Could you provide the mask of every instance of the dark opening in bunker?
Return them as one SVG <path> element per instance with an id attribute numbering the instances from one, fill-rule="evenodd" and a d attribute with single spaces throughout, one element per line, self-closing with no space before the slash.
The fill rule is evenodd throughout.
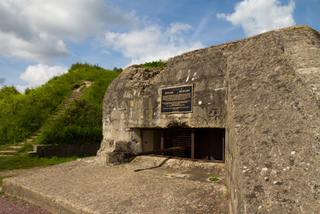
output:
<path id="1" fill-rule="evenodd" d="M 201 160 L 217 162 L 224 162 L 224 157 L 225 129 L 189 129 L 169 128 L 167 129 L 141 129 L 142 152 L 156 151 L 163 150 L 167 150 L 157 155 L 158 155 L 197 160 Z"/>

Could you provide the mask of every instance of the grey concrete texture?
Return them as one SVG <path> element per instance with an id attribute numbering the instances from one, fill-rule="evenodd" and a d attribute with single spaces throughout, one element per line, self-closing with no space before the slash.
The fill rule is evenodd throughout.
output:
<path id="1" fill-rule="evenodd" d="M 318 213 L 320 209 L 320 152 L 320 121 L 319 117 L 320 65 L 320 37 L 319 33 L 305 26 L 300 26 L 273 31 L 244 40 L 228 44 L 228 60 L 226 65 L 228 86 L 228 96 L 226 142 L 226 157 L 227 179 L 230 189 L 230 205 L 232 213 Z"/>
<path id="2" fill-rule="evenodd" d="M 95 159 L 87 158 L 46 168 L 42 168 L 30 173 L 22 174 L 16 177 L 8 178 L 3 180 L 3 189 L 6 194 L 12 195 L 40 206 L 55 213 L 228 213 L 228 206 L 226 197 L 227 191 L 225 186 L 224 165 L 215 164 L 217 171 L 210 169 L 205 165 L 181 160 L 172 160 L 164 158 L 146 157 L 148 158 L 138 158 L 133 162 L 120 165 L 99 165 L 95 163 Z M 209 181 L 209 177 L 219 177 L 219 181 Z"/>
<path id="3" fill-rule="evenodd" d="M 104 163 L 121 161 L 121 153 L 130 151 L 133 143 L 139 144 L 139 139 L 134 132 L 134 128 L 168 128 L 173 125 L 184 128 L 226 128 L 225 152 L 227 179 L 230 196 L 229 204 L 231 213 L 317 213 L 320 209 L 320 151 L 320 108 L 320 36 L 318 32 L 306 26 L 295 26 L 268 32 L 248 38 L 189 52 L 167 60 L 165 69 L 161 70 L 144 69 L 138 66 L 132 66 L 126 69 L 122 73 L 109 87 L 105 95 L 103 107 L 103 140 L 97 157 Z M 160 114 L 160 88 L 189 84 L 194 85 L 194 108 L 192 113 L 180 114 Z M 128 144 L 120 147 L 116 144 Z"/>

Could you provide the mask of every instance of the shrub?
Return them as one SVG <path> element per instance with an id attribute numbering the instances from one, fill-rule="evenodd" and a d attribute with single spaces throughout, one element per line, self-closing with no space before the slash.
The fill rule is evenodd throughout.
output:
<path id="1" fill-rule="evenodd" d="M 145 68 L 150 69 L 155 68 L 159 69 L 163 69 L 165 66 L 165 62 L 161 60 L 157 61 L 148 62 L 143 64 L 139 64 Z"/>
<path id="2" fill-rule="evenodd" d="M 4 99 L 9 97 L 12 96 L 20 94 L 18 90 L 13 86 L 9 87 L 7 86 L 3 86 L 5 87 L 1 88 L 0 93 L 0 99 Z"/>

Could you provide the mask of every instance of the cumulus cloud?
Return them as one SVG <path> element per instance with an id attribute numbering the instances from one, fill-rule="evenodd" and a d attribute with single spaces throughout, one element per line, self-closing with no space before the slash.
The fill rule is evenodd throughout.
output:
<path id="1" fill-rule="evenodd" d="M 292 16 L 294 11 L 295 5 L 294 1 L 290 0 L 289 5 L 282 6 L 280 0 L 244 0 L 241 2 L 236 4 L 234 8 L 235 12 L 231 14 L 218 13 L 217 16 L 218 18 L 227 20 L 236 26 L 241 26 L 247 36 L 251 36 L 271 30 L 291 26 L 296 24 Z"/>
<path id="2" fill-rule="evenodd" d="M 67 73 L 68 69 L 67 67 L 59 66 L 53 66 L 51 67 L 47 65 L 42 64 L 38 64 L 38 65 L 31 66 L 31 65 L 27 67 L 26 71 L 20 75 L 20 79 L 28 83 L 28 86 L 17 86 L 18 91 L 24 91 L 25 87 L 33 88 L 37 87 L 45 83 L 53 77 L 55 76 L 59 76 L 65 73 Z"/>
<path id="3" fill-rule="evenodd" d="M 0 54 L 7 57 L 15 57 L 42 62 L 46 62 L 56 58 L 69 56 L 70 52 L 67 48 L 66 41 L 78 42 L 90 36 L 95 36 L 104 31 L 106 27 L 119 26 L 128 27 L 137 25 L 133 14 L 125 14 L 116 8 L 106 5 L 104 1 L 96 0 L 45 0 L 0 0 L 0 41 L 6 41 L 0 43 Z"/>
<path id="4" fill-rule="evenodd" d="M 127 33 L 117 33 L 108 31 L 105 35 L 105 44 L 110 47 L 117 51 L 121 52 L 124 56 L 132 59 L 131 64 L 137 64 L 161 59 L 164 60 L 168 59 L 170 57 L 189 51 L 197 49 L 204 47 L 200 42 L 187 42 L 182 38 L 193 28 L 189 24 L 181 23 L 172 23 L 169 28 L 165 30 L 157 25 L 153 25 L 145 27 L 140 30 L 134 30 Z"/>

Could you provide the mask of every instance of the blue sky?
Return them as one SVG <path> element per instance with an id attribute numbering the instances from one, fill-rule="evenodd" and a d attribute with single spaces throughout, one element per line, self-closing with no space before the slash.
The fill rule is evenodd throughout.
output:
<path id="1" fill-rule="evenodd" d="M 78 62 L 86 62 L 92 64 L 97 64 L 107 69 L 124 68 L 132 64 L 137 64 L 160 59 L 165 60 L 185 52 L 252 36 L 270 30 L 296 25 L 306 25 L 318 31 L 320 30 L 320 0 L 185 0 L 53 0 L 0 0 L 0 87 L 4 85 L 9 86 L 13 85 L 22 92 L 26 87 L 33 88 L 45 83 L 52 77 L 66 73 L 71 64 Z"/>

